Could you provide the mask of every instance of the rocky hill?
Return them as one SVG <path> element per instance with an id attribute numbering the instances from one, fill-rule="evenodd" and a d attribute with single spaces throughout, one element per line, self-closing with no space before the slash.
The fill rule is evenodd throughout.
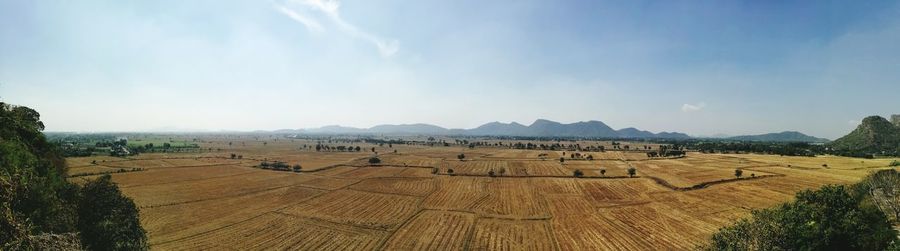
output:
<path id="1" fill-rule="evenodd" d="M 900 152 L 900 126 L 890 122 L 885 118 L 878 116 L 871 116 L 864 119 L 858 127 L 847 135 L 836 140 L 828 145 L 838 151 L 848 151 L 861 152 L 871 154 L 896 153 Z"/>

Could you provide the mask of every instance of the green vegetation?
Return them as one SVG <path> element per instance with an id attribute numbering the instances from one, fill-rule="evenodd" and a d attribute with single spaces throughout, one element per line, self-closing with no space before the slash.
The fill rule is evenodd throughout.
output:
<path id="1" fill-rule="evenodd" d="M 78 218 L 77 227 L 80 231 L 82 243 L 89 249 L 94 250 L 139 250 L 147 248 L 147 241 L 144 230 L 139 223 L 138 210 L 132 200 L 122 195 L 117 186 L 112 181 L 108 174 L 103 176 L 84 185 L 81 190 L 81 197 L 77 204 L 78 212 Z"/>
<path id="2" fill-rule="evenodd" d="M 879 116 L 871 116 L 864 119 L 860 125 L 853 131 L 847 135 L 836 140 L 827 145 L 835 150 L 840 155 L 851 156 L 869 154 L 881 155 L 900 156 L 900 127 L 893 124 L 886 119 Z"/>
<path id="3" fill-rule="evenodd" d="M 896 160 L 893 160 L 889 165 L 889 166 L 894 167 L 900 166 L 900 161 Z"/>
<path id="4" fill-rule="evenodd" d="M 900 193 L 900 174 L 893 170 L 883 170 L 850 187 L 839 185 L 828 185 L 814 191 L 808 190 L 798 193 L 794 202 L 783 204 L 777 207 L 754 211 L 751 218 L 742 220 L 734 225 L 722 228 L 712 236 L 711 243 L 703 248 L 707 250 L 886 250 L 893 243 L 894 248 L 900 244 L 896 232 L 892 227 L 892 223 L 897 224 L 897 197 Z"/>
<path id="5" fill-rule="evenodd" d="M 42 132 L 44 128 L 37 112 L 27 107 L 15 106 L 0 102 L 0 191 L 0 250 L 35 250 L 85 248 L 93 250 L 134 250 L 147 249 L 146 235 L 138 223 L 138 212 L 133 202 L 122 195 L 107 176 L 86 183 L 83 187 L 70 183 L 66 179 L 67 170 L 63 156 L 57 146 L 49 142 Z"/>

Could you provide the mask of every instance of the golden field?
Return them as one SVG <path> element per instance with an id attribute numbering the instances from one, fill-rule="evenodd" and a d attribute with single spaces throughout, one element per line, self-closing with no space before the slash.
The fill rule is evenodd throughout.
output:
<path id="1" fill-rule="evenodd" d="M 324 145 L 361 146 L 361 152 L 317 152 L 311 148 L 317 141 L 269 136 L 199 136 L 203 153 L 144 154 L 128 158 L 86 157 L 68 159 L 72 175 L 136 168 L 141 170 L 111 174 L 115 182 L 140 208 L 141 222 L 148 232 L 152 250 L 269 250 L 273 249 L 332 250 L 688 250 L 704 242 L 715 230 L 749 214 L 751 209 L 768 207 L 791 200 L 796 192 L 826 184 L 851 184 L 872 171 L 888 168 L 890 159 L 867 160 L 839 157 L 789 157 L 747 154 L 730 155 L 689 153 L 685 158 L 648 159 L 644 153 L 615 151 L 582 153 L 594 155 L 595 160 L 568 160 L 570 152 L 510 149 L 506 147 L 478 147 L 394 144 L 390 147 L 360 142 L 331 142 Z M 262 161 L 279 161 L 303 166 L 302 172 L 268 170 L 254 167 Z M 383 161 L 378 165 L 369 165 L 367 159 L 376 155 Z M 610 142 L 578 141 L 583 145 L 606 145 Z M 636 167 L 638 175 L 629 179 L 626 169 Z M 582 178 L 572 177 L 575 169 L 585 172 Z M 735 178 L 734 169 L 743 169 L 743 177 Z M 95 177 L 87 175 L 70 178 L 76 181 Z M 241 155 L 242 159 L 230 159 L 231 153 Z M 644 144 L 623 142 L 636 148 Z M 465 160 L 456 159 L 459 153 L 465 154 Z M 487 176 L 492 169 L 496 177 Z M 567 156 L 561 164 L 559 156 Z"/>

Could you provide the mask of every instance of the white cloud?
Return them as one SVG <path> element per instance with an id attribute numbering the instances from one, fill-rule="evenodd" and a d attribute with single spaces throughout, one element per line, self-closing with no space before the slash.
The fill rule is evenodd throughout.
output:
<path id="1" fill-rule="evenodd" d="M 320 32 L 325 30 L 320 23 L 313 19 L 299 14 L 298 13 L 283 6 L 275 5 L 276 9 L 280 12 L 286 15 L 292 19 L 304 25 L 309 31 L 314 32 Z"/>
<path id="2" fill-rule="evenodd" d="M 306 6 L 313 10 L 321 12 L 337 26 L 344 33 L 354 38 L 363 40 L 376 46 L 380 54 L 384 57 L 389 57 L 395 54 L 399 51 L 399 41 L 392 39 L 385 39 L 373 34 L 366 32 L 347 22 L 341 17 L 339 11 L 340 3 L 336 0 L 294 0 L 293 2 Z M 308 29 L 312 30 L 317 29 L 322 30 L 322 26 L 316 21 L 301 15 L 289 9 L 279 6 L 279 11 L 304 24 Z"/>
<path id="3" fill-rule="evenodd" d="M 694 112 L 699 111 L 705 108 L 706 107 L 706 103 L 702 102 L 695 104 L 688 104 L 686 103 L 682 105 L 681 110 L 684 112 Z"/>

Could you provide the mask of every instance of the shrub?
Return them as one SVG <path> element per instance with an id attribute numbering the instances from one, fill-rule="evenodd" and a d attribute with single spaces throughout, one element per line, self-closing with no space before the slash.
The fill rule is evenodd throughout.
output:
<path id="1" fill-rule="evenodd" d="M 900 166 L 900 161 L 896 160 L 894 160 L 888 165 L 891 167 L 895 167 Z"/>
<path id="2" fill-rule="evenodd" d="M 633 167 L 631 167 L 627 169 L 627 174 L 628 172 L 629 177 L 632 177 L 636 175 L 636 169 Z"/>
<path id="3" fill-rule="evenodd" d="M 573 173 L 574 177 L 583 177 L 583 172 L 579 169 L 575 169 Z"/>
<path id="4" fill-rule="evenodd" d="M 454 174 L 454 170 L 452 168 L 448 168 L 447 171 L 448 174 L 452 175 Z"/>
<path id="5" fill-rule="evenodd" d="M 740 178 L 742 176 L 743 172 L 741 169 L 735 169 L 734 174 L 736 178 Z"/>
<path id="6" fill-rule="evenodd" d="M 292 169 L 293 169 L 294 172 L 300 172 L 302 170 L 302 166 L 298 164 L 295 164 Z"/>
<path id="7" fill-rule="evenodd" d="M 369 157 L 368 163 L 371 164 L 377 164 L 381 163 L 381 160 L 377 157 L 371 157 L 370 159 Z"/>
<path id="8" fill-rule="evenodd" d="M 111 177 L 107 174 L 85 184 L 80 193 L 80 199 L 77 206 L 79 213 L 78 228 L 81 232 L 81 242 L 88 250 L 144 250 L 149 249 L 144 229 L 141 227 L 137 208 L 131 199 L 123 195 L 115 184 L 111 182 Z"/>
<path id="9" fill-rule="evenodd" d="M 753 211 L 751 218 L 742 220 L 734 225 L 722 228 L 711 237 L 711 244 L 702 248 L 708 250 L 884 250 L 896 237 L 896 233 L 891 227 L 883 213 L 859 196 L 853 196 L 845 186 L 837 185 L 827 185 L 816 191 L 806 190 L 797 194 L 795 202 L 783 204 L 774 208 Z"/>
<path id="10" fill-rule="evenodd" d="M 601 175 L 604 175 L 605 177 L 606 170 L 605 169 L 601 169 L 600 171 Z"/>
<path id="11" fill-rule="evenodd" d="M 490 171 L 489 169 L 488 175 L 491 177 L 495 177 L 495 173 L 493 169 L 491 169 Z"/>

